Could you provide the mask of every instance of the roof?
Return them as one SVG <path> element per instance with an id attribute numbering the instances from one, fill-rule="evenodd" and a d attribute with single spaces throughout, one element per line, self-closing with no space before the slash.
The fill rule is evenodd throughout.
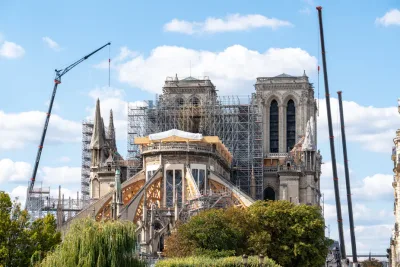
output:
<path id="1" fill-rule="evenodd" d="M 296 76 L 293 76 L 287 74 L 283 73 L 274 77 L 285 78 L 292 78 Z"/>
<path id="2" fill-rule="evenodd" d="M 134 144 L 139 145 L 145 146 L 156 143 L 164 143 L 173 142 L 180 143 L 178 142 L 189 143 L 202 143 L 215 144 L 219 152 L 231 161 L 232 159 L 232 155 L 226 147 L 219 138 L 218 136 L 204 136 L 200 134 L 196 134 L 178 130 L 174 129 L 171 130 L 154 134 L 144 137 L 136 137 L 134 140 Z"/>
<path id="3" fill-rule="evenodd" d="M 199 80 L 193 77 L 189 76 L 189 77 L 182 79 L 182 81 L 197 81 Z"/>

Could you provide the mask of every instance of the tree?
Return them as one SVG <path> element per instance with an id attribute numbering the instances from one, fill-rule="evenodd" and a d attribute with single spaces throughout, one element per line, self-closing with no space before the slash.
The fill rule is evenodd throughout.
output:
<path id="1" fill-rule="evenodd" d="M 222 210 L 212 209 L 203 212 L 193 217 L 185 224 L 180 225 L 175 233 L 166 239 L 166 244 L 165 255 L 169 257 L 180 257 L 192 255 L 207 255 L 211 256 L 215 255 L 224 256 L 233 255 L 237 251 L 242 251 L 245 244 L 246 235 L 245 234 L 245 227 L 238 222 L 243 221 L 247 223 L 245 219 L 245 211 L 237 209 L 228 209 L 226 212 Z M 237 217 L 235 220 L 235 214 Z"/>
<path id="2" fill-rule="evenodd" d="M 305 205 L 298 205 L 285 201 L 258 201 L 246 209 L 231 208 L 226 210 L 212 210 L 204 211 L 193 217 L 185 224 L 178 227 L 175 233 L 166 239 L 166 256 L 172 257 L 195 256 L 203 255 L 217 257 L 221 256 L 246 254 L 251 255 L 264 254 L 282 266 L 323 266 L 331 241 L 324 236 L 324 221 L 318 207 Z"/>
<path id="3" fill-rule="evenodd" d="M 30 239 L 32 250 L 33 248 L 32 255 L 32 262 L 36 262 L 41 260 L 45 257 L 47 252 L 53 250 L 61 241 L 61 236 L 60 232 L 57 232 L 57 225 L 54 216 L 49 214 L 42 218 L 38 219 L 31 224 L 30 231 Z"/>
<path id="4" fill-rule="evenodd" d="M 298 205 L 285 201 L 258 201 L 249 207 L 248 212 L 255 222 L 255 230 L 250 236 L 253 251 L 258 253 L 263 252 L 279 264 L 286 266 L 323 266 L 331 241 L 325 237 L 324 230 L 324 221 L 318 206 Z"/>
<path id="5" fill-rule="evenodd" d="M 371 258 L 371 259 L 363 261 L 362 263 L 361 261 L 361 266 L 364 267 L 383 267 L 383 264 L 378 260 L 374 258 Z"/>
<path id="6" fill-rule="evenodd" d="M 54 217 L 51 214 L 42 219 L 38 219 L 31 224 L 27 211 L 21 210 L 20 205 L 17 201 L 12 202 L 8 194 L 4 192 L 0 192 L 0 266 L 29 266 L 32 260 L 34 262 L 38 261 L 45 256 L 47 252 L 52 250 L 61 240 L 60 235 L 57 231 Z"/>
<path id="7" fill-rule="evenodd" d="M 20 206 L 16 201 L 12 202 L 8 194 L 4 192 L 0 192 L 0 265 L 9 266 L 29 266 L 30 258 L 29 250 L 30 252 L 29 231 L 29 221 L 28 212 L 20 210 Z"/>
<path id="8" fill-rule="evenodd" d="M 108 266 L 145 266 L 145 264 L 139 261 L 136 257 L 136 238 L 135 234 L 136 226 L 132 222 L 122 221 L 97 222 L 91 219 L 83 219 L 74 221 L 65 236 L 62 243 L 42 261 L 41 266 L 45 267 L 47 266 L 56 267 L 95 266 L 99 267 Z"/>

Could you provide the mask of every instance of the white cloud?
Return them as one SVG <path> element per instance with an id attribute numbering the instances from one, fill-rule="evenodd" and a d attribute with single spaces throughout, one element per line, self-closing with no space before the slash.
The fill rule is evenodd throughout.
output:
<path id="1" fill-rule="evenodd" d="M 25 50 L 19 45 L 15 43 L 7 41 L 3 41 L 5 42 L 0 43 L 0 57 L 4 57 L 6 58 L 13 59 L 22 57 L 25 53 Z"/>
<path id="2" fill-rule="evenodd" d="M 375 23 L 386 27 L 391 25 L 395 25 L 400 26 L 400 10 L 398 9 L 392 9 L 386 13 L 385 14 L 384 16 L 376 18 Z"/>
<path id="3" fill-rule="evenodd" d="M 5 150 L 12 149 L 23 148 L 26 143 L 38 143 L 41 136 L 42 131 L 46 115 L 44 112 L 34 111 L 15 113 L 6 113 L 0 110 L 0 148 Z M 50 121 L 46 139 L 46 146 L 52 143 L 75 142 L 81 142 L 81 124 L 77 122 L 66 120 L 56 115 L 52 115 Z"/>
<path id="4" fill-rule="evenodd" d="M 325 203 L 324 206 L 324 216 L 325 220 L 329 221 L 332 220 L 336 220 L 337 218 L 336 206 L 331 204 Z M 347 211 L 343 209 L 343 205 L 342 208 L 342 219 L 346 214 L 347 216 Z"/>
<path id="5" fill-rule="evenodd" d="M 263 53 L 248 49 L 240 45 L 234 45 L 220 52 L 201 51 L 174 46 L 161 46 L 154 49 L 147 58 L 142 55 L 135 56 L 133 59 L 123 62 L 117 66 L 119 73 L 119 80 L 146 91 L 154 93 L 161 93 L 166 76 L 174 76 L 177 72 L 179 76 L 186 77 L 190 75 L 189 62 L 191 62 L 191 72 L 196 76 L 209 76 L 212 81 L 217 87 L 221 95 L 243 93 L 244 88 L 252 88 L 256 77 L 278 75 L 284 72 L 295 75 L 301 75 L 305 69 L 307 73 L 313 73 L 317 64 L 317 60 L 307 52 L 299 48 L 271 48 Z"/>
<path id="6" fill-rule="evenodd" d="M 201 28 L 202 24 L 203 23 L 193 22 L 189 22 L 182 20 L 174 19 L 164 25 L 164 31 L 174 32 L 178 32 L 188 34 L 192 34 L 195 32 L 194 27 L 198 27 Z"/>
<path id="7" fill-rule="evenodd" d="M 19 185 L 20 186 L 15 187 L 9 194 L 10 197 L 13 202 L 14 199 L 21 203 L 21 208 L 24 208 L 25 203 L 26 199 L 27 190 L 27 186 L 23 186 Z"/>
<path id="8" fill-rule="evenodd" d="M 13 162 L 12 160 L 8 159 L 1 159 L 0 162 L 0 184 L 7 181 L 12 182 L 27 182 L 29 177 L 32 173 L 32 169 L 30 164 L 25 162 Z"/>
<path id="9" fill-rule="evenodd" d="M 67 166 L 57 167 L 47 167 L 45 166 L 38 169 L 36 181 L 42 181 L 44 186 L 49 185 L 80 184 L 81 172 L 81 167 L 71 167 Z M 0 159 L 0 184 L 5 184 L 15 182 L 28 182 L 32 173 L 32 164 L 25 162 L 14 162 L 9 159 Z"/>
<path id="10" fill-rule="evenodd" d="M 372 225 L 368 226 L 363 225 L 359 225 L 355 227 L 355 234 L 357 242 L 357 251 L 360 253 L 367 254 L 371 251 L 374 254 L 386 254 L 386 249 L 390 246 L 389 241 L 392 231 L 394 225 L 384 224 L 380 224 L 376 225 Z M 348 250 L 350 250 L 350 245 L 348 245 Z"/>
<path id="11" fill-rule="evenodd" d="M 379 108 L 371 106 L 364 106 L 352 101 L 343 101 L 344 116 L 346 129 L 346 137 L 347 141 L 358 143 L 366 150 L 375 152 L 390 153 L 396 131 L 400 122 L 400 117 L 398 113 L 397 107 L 393 107 Z M 320 115 L 318 118 L 318 131 L 319 142 L 328 142 L 328 126 L 326 112 L 326 106 L 325 99 L 320 99 Z M 331 98 L 332 121 L 334 130 L 335 142 L 341 143 L 340 124 L 338 110 L 338 100 L 335 98 Z"/>
<path id="12" fill-rule="evenodd" d="M 393 175 L 375 174 L 375 175 L 364 178 L 361 186 L 359 187 L 355 186 L 352 190 L 352 194 L 355 199 L 374 200 L 381 199 L 379 200 L 386 199 L 392 199 L 394 194 L 392 185 L 393 179 Z"/>
<path id="13" fill-rule="evenodd" d="M 48 38 L 47 36 L 42 38 L 43 42 L 50 48 L 55 51 L 60 51 L 61 48 L 60 45 L 49 37 Z"/>
<path id="14" fill-rule="evenodd" d="M 280 27 L 289 26 L 293 26 L 290 22 L 273 18 L 269 18 L 262 15 L 257 14 L 243 15 L 237 14 L 227 15 L 224 19 L 219 18 L 215 18 L 209 17 L 203 22 L 190 22 L 182 20 L 174 19 L 166 24 L 164 26 L 164 31 L 184 33 L 184 34 L 205 33 L 230 32 L 235 31 L 243 31 L 255 28 L 268 27 L 266 28 L 276 29 Z"/>
<path id="15" fill-rule="evenodd" d="M 44 185 L 55 185 L 76 184 L 80 184 L 81 178 L 81 168 L 79 167 L 72 167 L 65 166 L 61 167 L 45 167 L 41 168 L 39 175 L 38 180 L 42 180 Z"/>

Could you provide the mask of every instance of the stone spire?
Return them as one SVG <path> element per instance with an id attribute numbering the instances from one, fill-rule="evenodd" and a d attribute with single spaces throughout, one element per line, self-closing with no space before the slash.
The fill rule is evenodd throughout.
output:
<path id="1" fill-rule="evenodd" d="M 104 136 L 104 126 L 100 111 L 100 103 L 99 99 L 97 99 L 95 113 L 94 123 L 93 128 L 93 132 L 90 145 L 90 149 L 101 149 L 103 148 L 105 143 Z"/>
<path id="2" fill-rule="evenodd" d="M 108 131 L 108 138 L 110 141 L 110 148 L 114 153 L 117 150 L 115 136 L 115 131 L 113 119 L 113 113 L 111 108 L 110 113 L 110 115 Z"/>

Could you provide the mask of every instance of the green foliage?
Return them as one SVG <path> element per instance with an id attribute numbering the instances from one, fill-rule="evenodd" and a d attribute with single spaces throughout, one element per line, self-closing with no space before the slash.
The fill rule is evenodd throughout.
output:
<path id="1" fill-rule="evenodd" d="M 33 263 L 38 262 L 46 256 L 46 252 L 53 250 L 57 244 L 61 243 L 61 234 L 55 230 L 57 226 L 55 218 L 51 215 L 46 215 L 44 218 L 38 219 L 32 223 L 31 228 L 30 238 L 31 240 L 31 244 L 34 249 L 31 260 Z"/>
<path id="2" fill-rule="evenodd" d="M 188 257 L 186 258 L 172 258 L 158 261 L 155 266 L 158 267 L 239 267 L 243 267 L 243 261 L 242 257 L 229 257 L 214 259 L 216 258 L 202 257 Z M 258 261 L 258 257 L 254 256 L 250 256 L 252 257 L 248 257 L 248 267 L 258 267 L 259 265 Z M 273 260 L 266 258 L 264 260 L 264 267 L 278 267 L 281 265 L 276 264 Z"/>
<path id="3" fill-rule="evenodd" d="M 56 224 L 53 216 L 49 215 L 42 219 L 38 219 L 32 223 L 29 220 L 28 213 L 20 208 L 20 204 L 16 202 L 12 202 L 8 194 L 4 192 L 0 192 L 0 266 L 29 266 L 31 262 L 35 262 L 38 261 L 45 256 L 47 252 L 52 250 L 61 240 L 60 235 L 56 230 Z"/>
<path id="4" fill-rule="evenodd" d="M 66 267 L 73 267 L 78 266 L 87 267 L 91 266 L 95 267 L 112 266 L 146 266 L 136 258 L 135 251 L 136 240 L 135 233 L 136 226 L 130 222 L 115 221 L 105 222 L 99 222 L 89 219 L 83 219 L 74 222 L 65 236 L 63 242 L 52 253 L 48 254 L 41 264 L 44 267 L 48 266 L 55 267 L 59 266 Z"/>
<path id="5" fill-rule="evenodd" d="M 361 261 L 361 266 L 364 267 L 382 267 L 383 265 L 380 261 L 374 258 L 369 259 L 371 260 L 366 260 L 362 262 Z"/>
<path id="6" fill-rule="evenodd" d="M 246 229 L 245 210 L 233 209 L 224 210 L 208 210 L 203 212 L 196 216 L 192 217 L 190 221 L 179 226 L 177 232 L 173 233 L 166 241 L 165 246 L 165 255 L 169 257 L 181 257 L 199 255 L 205 255 L 215 257 L 218 255 L 223 256 L 232 256 L 232 251 L 241 253 L 246 243 Z M 240 223 L 242 220 L 243 224 Z"/>
<path id="7" fill-rule="evenodd" d="M 165 256 L 170 257 L 205 256 L 209 258 L 215 258 L 241 254 L 255 255 L 262 254 L 267 256 L 283 266 L 320 266 L 324 264 L 330 242 L 324 235 L 324 221 L 318 207 L 303 205 L 295 205 L 286 201 L 258 201 L 246 210 L 234 208 L 223 210 L 207 210 L 191 218 L 187 223 L 179 226 L 176 232 L 171 235 L 165 242 Z"/>
<path id="8" fill-rule="evenodd" d="M 258 201 L 248 208 L 249 214 L 255 222 L 255 230 L 250 237 L 253 252 L 264 253 L 281 265 L 286 266 L 323 266 L 327 254 L 330 241 L 325 237 L 324 230 L 324 221 L 318 207 L 305 205 L 298 205 L 285 201 Z"/>

